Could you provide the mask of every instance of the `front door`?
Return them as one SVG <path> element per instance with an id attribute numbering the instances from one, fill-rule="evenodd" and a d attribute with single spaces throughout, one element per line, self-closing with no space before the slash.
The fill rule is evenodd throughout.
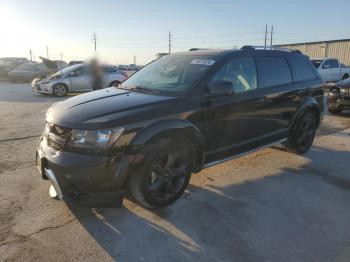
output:
<path id="1" fill-rule="evenodd" d="M 87 91 L 92 89 L 92 79 L 91 74 L 86 70 L 88 69 L 84 67 L 80 67 L 74 71 L 69 75 L 70 81 L 70 88 L 72 92 L 76 92 Z"/>
<path id="2" fill-rule="evenodd" d="M 266 107 L 266 95 L 263 89 L 258 89 L 258 77 L 256 65 L 254 57 L 238 57 L 227 60 L 217 71 L 209 82 L 210 83 L 217 80 L 225 80 L 233 83 L 235 94 L 225 96 L 209 98 L 207 105 L 207 118 L 206 127 L 204 131 L 205 136 L 207 153 L 205 161 L 208 163 L 225 157 L 247 151 L 255 147 L 257 144 L 266 142 L 270 135 L 276 131 L 276 126 L 271 125 L 269 117 L 265 111 Z"/>

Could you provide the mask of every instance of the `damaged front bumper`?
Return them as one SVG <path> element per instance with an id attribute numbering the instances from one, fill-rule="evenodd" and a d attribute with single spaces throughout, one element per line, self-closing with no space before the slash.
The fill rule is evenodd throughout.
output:
<path id="1" fill-rule="evenodd" d="M 111 156 L 95 156 L 79 154 L 62 151 L 56 151 L 46 145 L 45 139 L 41 141 L 36 153 L 36 164 L 43 179 L 49 180 L 55 189 L 58 197 L 59 198 L 69 204 L 87 207 L 121 207 L 125 191 L 125 187 L 128 165 L 128 159 L 126 155 L 122 154 Z"/>

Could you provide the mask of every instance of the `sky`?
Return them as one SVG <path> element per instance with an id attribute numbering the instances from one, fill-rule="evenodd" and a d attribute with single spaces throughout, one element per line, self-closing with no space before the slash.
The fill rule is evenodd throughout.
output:
<path id="1" fill-rule="evenodd" d="M 135 56 L 137 64 L 144 64 L 154 59 L 158 52 L 168 52 L 168 35 L 171 30 L 171 52 L 185 51 L 192 47 L 205 48 L 228 48 L 239 47 L 246 44 L 263 45 L 265 25 L 274 25 L 273 44 L 289 43 L 350 38 L 349 18 L 350 10 L 350 0 L 342 0 L 323 1 L 317 0 L 296 0 L 292 1 L 280 0 L 263 1 L 253 0 L 246 1 L 234 0 L 136 0 L 129 1 L 105 0 L 96 1 L 84 0 L 0 0 L 0 57 L 29 57 L 30 48 L 38 62 L 40 56 L 46 57 L 46 46 L 50 59 L 60 59 L 61 53 L 64 61 L 87 59 L 96 55 L 105 62 L 116 64 L 132 64 Z M 97 39 L 97 51 L 94 50 L 93 35 L 95 31 Z"/>

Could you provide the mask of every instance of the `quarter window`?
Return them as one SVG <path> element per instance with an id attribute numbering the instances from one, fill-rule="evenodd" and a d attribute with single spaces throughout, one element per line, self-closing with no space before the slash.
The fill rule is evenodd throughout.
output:
<path id="1" fill-rule="evenodd" d="M 284 58 L 276 57 L 261 57 L 257 59 L 258 63 L 258 66 L 260 83 L 260 87 L 264 88 L 274 86 L 280 85 L 287 84 L 292 82 L 292 76 L 290 68 L 287 62 Z"/>
<path id="2" fill-rule="evenodd" d="M 306 58 L 300 55 L 295 55 L 297 56 L 292 56 L 290 59 L 290 63 L 293 68 L 294 68 L 295 76 L 295 81 L 299 81 L 310 80 L 316 78 L 316 76 L 312 68 L 312 66 L 309 60 Z"/>
<path id="3" fill-rule="evenodd" d="M 255 63 L 254 58 L 250 57 L 245 57 L 243 58 L 239 58 L 233 59 L 225 63 L 218 71 L 214 76 L 211 81 L 212 82 L 218 80 L 223 80 L 232 82 L 235 92 L 238 93 L 246 91 L 257 88 L 257 75 Z"/>

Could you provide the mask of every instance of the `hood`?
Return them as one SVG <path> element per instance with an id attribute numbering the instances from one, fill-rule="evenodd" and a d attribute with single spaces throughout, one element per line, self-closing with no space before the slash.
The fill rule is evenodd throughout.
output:
<path id="1" fill-rule="evenodd" d="M 48 111 L 46 117 L 47 122 L 53 123 L 64 127 L 82 129 L 89 129 L 110 128 L 119 126 L 134 122 L 143 120 L 148 117 L 150 118 L 154 117 L 155 112 L 159 112 L 162 105 L 167 104 L 171 101 L 175 101 L 180 98 L 161 96 L 138 92 L 133 92 L 113 87 L 112 88 L 104 89 L 87 93 L 70 98 L 61 102 L 55 103 Z"/>
<path id="2" fill-rule="evenodd" d="M 349 78 L 342 80 L 336 83 L 335 86 L 338 87 L 346 88 L 350 88 L 350 78 Z"/>
<path id="3" fill-rule="evenodd" d="M 59 70 L 59 68 L 56 62 L 42 57 L 41 56 L 39 57 L 42 61 L 42 62 L 48 69 L 53 70 Z"/>

